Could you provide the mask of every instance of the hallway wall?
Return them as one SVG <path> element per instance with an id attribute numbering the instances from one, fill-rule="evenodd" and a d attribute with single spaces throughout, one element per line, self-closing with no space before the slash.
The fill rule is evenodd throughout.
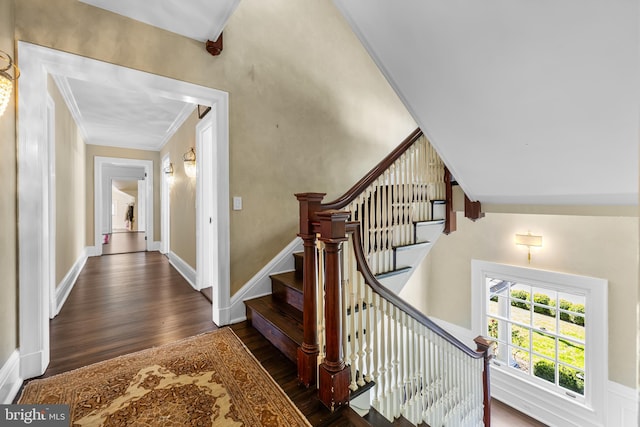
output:
<path id="1" fill-rule="evenodd" d="M 244 210 L 231 212 L 231 296 L 296 236 L 298 207 L 293 193 L 309 191 L 324 191 L 332 198 L 344 192 L 406 137 L 417 126 L 414 121 L 331 1 L 307 2 L 242 0 L 224 31 L 224 51 L 214 58 L 205 51 L 204 44 L 74 0 L 20 0 L 16 6 L 16 37 L 21 40 L 229 92 L 230 148 L 230 195 L 243 196 Z M 92 187 L 92 165 L 87 165 L 87 193 Z M 87 236 L 91 240 L 93 223 L 87 222 Z M 88 206 L 90 216 L 94 207 Z"/>
<path id="2" fill-rule="evenodd" d="M 18 295 L 17 268 L 18 257 L 17 250 L 17 202 L 16 163 L 17 155 L 16 151 L 15 94 L 14 89 L 13 96 L 0 120 L 0 169 L 0 178 L 3 188 L 0 194 L 0 256 L 0 326 L 0 368 L 4 365 L 14 350 L 18 347 L 17 302 Z M 14 0 L 2 0 L 0 4 L 0 49 L 9 54 L 15 59 L 14 44 Z"/>
<path id="3" fill-rule="evenodd" d="M 60 92 L 53 79 L 49 75 L 48 82 L 48 91 L 55 104 L 55 189 L 56 193 L 55 208 L 56 228 L 55 232 L 56 240 L 56 272 L 55 277 L 57 287 L 63 279 L 82 255 L 86 244 L 85 227 L 86 218 L 85 211 L 86 202 L 85 183 L 85 145 L 79 129 L 72 116 Z"/>
<path id="4" fill-rule="evenodd" d="M 170 187 L 170 251 L 177 255 L 191 267 L 196 269 L 196 213 L 195 209 L 196 203 L 196 179 L 190 178 L 185 175 L 184 168 L 183 156 L 192 146 L 195 150 L 196 142 L 196 135 L 195 128 L 199 121 L 196 110 L 194 111 L 162 149 L 160 153 L 161 160 L 168 152 L 174 169 L 173 182 Z"/>

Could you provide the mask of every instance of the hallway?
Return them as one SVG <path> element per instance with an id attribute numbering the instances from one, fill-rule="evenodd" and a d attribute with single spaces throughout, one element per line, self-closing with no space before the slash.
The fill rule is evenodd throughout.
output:
<path id="1" fill-rule="evenodd" d="M 203 295 L 195 291 L 169 263 L 166 257 L 157 252 L 132 253 L 89 258 L 60 314 L 50 322 L 51 361 L 45 373 L 45 377 L 118 356 L 171 342 L 183 338 L 218 328 L 211 320 L 211 305 Z"/>

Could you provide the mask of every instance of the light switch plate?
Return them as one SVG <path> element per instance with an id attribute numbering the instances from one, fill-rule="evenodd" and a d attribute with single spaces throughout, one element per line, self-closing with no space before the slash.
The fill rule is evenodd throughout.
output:
<path id="1" fill-rule="evenodd" d="M 242 197 L 236 196 L 234 196 L 233 199 L 233 210 L 242 210 Z"/>

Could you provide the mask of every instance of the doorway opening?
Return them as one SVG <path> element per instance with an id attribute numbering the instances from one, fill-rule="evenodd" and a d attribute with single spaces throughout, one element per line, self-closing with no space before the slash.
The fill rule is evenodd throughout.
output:
<path id="1" fill-rule="evenodd" d="M 212 306 L 212 320 L 220 326 L 229 323 L 230 252 L 229 233 L 229 210 L 228 93 L 209 88 L 27 43 L 18 40 L 18 50 L 21 61 L 21 83 L 18 89 L 19 104 L 18 135 L 18 206 L 20 218 L 18 233 L 20 243 L 19 254 L 19 293 L 31 297 L 19 299 L 20 376 L 25 379 L 42 375 L 49 362 L 49 330 L 50 298 L 49 261 L 54 254 L 48 245 L 42 245 L 50 235 L 49 212 L 55 210 L 55 203 L 50 202 L 47 191 L 51 178 L 47 171 L 48 160 L 46 128 L 47 82 L 49 75 L 58 75 L 84 81 L 99 81 L 104 84 L 162 94 L 166 97 L 212 108 L 210 114 L 216 123 L 214 134 L 215 147 L 206 163 L 213 166 L 215 181 L 204 184 L 211 187 L 206 193 L 216 198 L 212 203 L 217 219 L 215 248 L 207 261 L 215 267 L 212 284 L 215 297 Z M 93 243 L 88 232 L 86 252 L 88 256 L 101 255 L 102 220 L 94 229 Z M 153 240 L 153 217 L 146 214 L 147 250 L 159 250 L 161 243 Z M 95 212 L 101 212 L 102 197 L 94 193 Z M 148 174 L 149 182 L 159 170 L 159 165 L 151 165 Z M 204 216 L 199 216 L 196 221 L 205 222 Z M 95 174 L 101 173 L 101 168 L 95 168 Z"/>

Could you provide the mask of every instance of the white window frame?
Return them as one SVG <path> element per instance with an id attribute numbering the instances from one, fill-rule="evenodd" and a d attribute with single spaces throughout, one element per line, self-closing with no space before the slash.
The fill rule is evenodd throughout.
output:
<path id="1" fill-rule="evenodd" d="M 486 278 L 502 279 L 538 287 L 553 289 L 585 296 L 586 317 L 585 326 L 585 378 L 584 398 L 575 398 L 558 392 L 541 384 L 534 378 L 528 377 L 503 364 L 491 364 L 491 378 L 492 396 L 550 425 L 565 426 L 603 426 L 605 421 L 606 386 L 608 379 L 608 323 L 607 280 L 570 274 L 476 260 L 472 260 L 472 312 L 474 333 L 487 336 L 487 301 L 489 294 Z"/>

